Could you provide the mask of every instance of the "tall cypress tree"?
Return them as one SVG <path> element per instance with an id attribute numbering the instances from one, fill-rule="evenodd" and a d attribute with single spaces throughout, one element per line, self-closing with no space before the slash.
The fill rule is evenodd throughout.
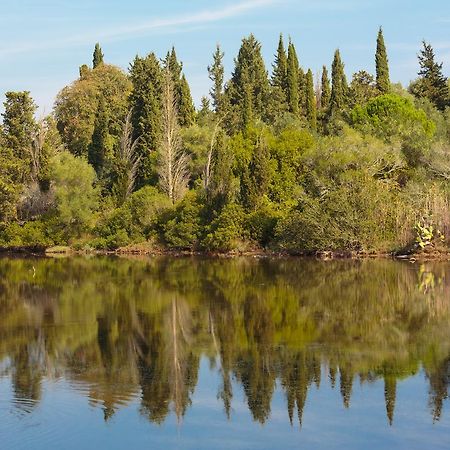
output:
<path id="1" fill-rule="evenodd" d="M 317 112 L 316 99 L 314 89 L 314 85 L 313 74 L 310 68 L 306 75 L 306 90 L 305 94 L 306 102 L 306 117 L 309 124 L 312 129 L 315 130 L 317 129 Z"/>
<path id="2" fill-rule="evenodd" d="M 96 68 L 103 63 L 104 54 L 103 54 L 100 46 L 99 43 L 96 43 L 93 54 L 93 66 L 94 70 Z"/>
<path id="3" fill-rule="evenodd" d="M 235 60 L 235 67 L 227 91 L 227 95 L 237 117 L 238 127 L 244 128 L 252 121 L 256 119 L 265 119 L 267 112 L 267 105 L 269 89 L 268 75 L 264 63 L 261 52 L 261 45 L 252 34 L 248 38 L 244 38 L 237 57 Z"/>
<path id="4" fill-rule="evenodd" d="M 211 66 L 208 66 L 209 79 L 213 82 L 213 86 L 210 91 L 210 94 L 213 101 L 213 105 L 215 113 L 220 113 L 223 105 L 224 75 L 224 71 L 223 60 L 224 54 L 221 50 L 219 45 L 217 45 L 215 53 L 213 55 L 213 62 Z"/>
<path id="5" fill-rule="evenodd" d="M 189 126 L 193 124 L 195 120 L 195 109 L 189 85 L 187 80 L 184 74 L 183 74 L 180 81 L 178 89 L 178 110 L 179 122 L 181 126 Z"/>
<path id="6" fill-rule="evenodd" d="M 94 168 L 98 176 L 101 177 L 106 160 L 108 156 L 109 132 L 109 116 L 106 103 L 104 97 L 101 97 L 99 103 L 95 121 L 91 144 L 88 149 L 88 161 Z"/>
<path id="7" fill-rule="evenodd" d="M 277 51 L 275 58 L 271 80 L 270 111 L 271 119 L 274 120 L 283 113 L 288 111 L 287 96 L 287 57 L 284 45 L 282 34 L 280 36 Z"/>
<path id="8" fill-rule="evenodd" d="M 279 41 L 274 63 L 273 68 L 272 81 L 271 79 L 272 86 L 276 86 L 280 88 L 284 94 L 287 90 L 287 57 L 284 45 L 283 38 L 282 34 L 280 34 Z"/>
<path id="9" fill-rule="evenodd" d="M 382 28 L 380 27 L 378 32 L 376 53 L 375 57 L 376 67 L 376 85 L 378 90 L 381 94 L 385 94 L 389 92 L 390 88 L 389 66 Z"/>
<path id="10" fill-rule="evenodd" d="M 334 55 L 334 59 L 332 65 L 332 85 L 330 101 L 330 112 L 332 113 L 341 112 L 345 106 L 346 101 L 346 97 L 347 85 L 346 78 L 344 70 L 344 65 L 341 59 L 339 50 L 337 49 Z"/>
<path id="11" fill-rule="evenodd" d="M 178 61 L 178 60 L 174 46 L 171 50 L 172 51 L 168 52 L 164 63 L 171 73 L 174 87 L 174 91 L 178 114 L 179 124 L 182 126 L 189 126 L 193 124 L 195 119 L 195 108 L 193 103 L 189 85 L 182 71 L 182 63 Z"/>
<path id="12" fill-rule="evenodd" d="M 321 81 L 321 99 L 320 103 L 321 109 L 322 111 L 326 111 L 329 107 L 331 94 L 329 77 L 328 76 L 328 71 L 326 66 L 323 66 Z"/>
<path id="13" fill-rule="evenodd" d="M 298 59 L 294 45 L 290 40 L 288 48 L 287 69 L 287 96 L 289 108 L 290 112 L 296 116 L 298 116 L 299 112 L 299 75 L 300 71 Z"/>
<path id="14" fill-rule="evenodd" d="M 150 180 L 156 181 L 156 176 L 152 156 L 157 148 L 161 131 L 161 116 L 163 72 L 159 60 L 153 52 L 144 58 L 136 57 L 131 66 L 130 71 L 130 78 L 133 85 L 133 89 L 130 98 L 130 107 L 132 111 L 132 123 L 134 132 L 133 139 L 140 138 L 136 149 L 141 159 L 137 180 L 137 187 L 141 186 Z"/>
<path id="15" fill-rule="evenodd" d="M 442 63 L 436 63 L 434 51 L 431 45 L 423 41 L 423 47 L 418 56 L 420 67 L 419 76 L 420 78 L 412 85 L 411 90 L 416 97 L 422 98 L 426 98 L 432 102 L 439 110 L 444 111 L 447 106 L 450 106 L 449 90 L 446 77 L 442 74 Z"/>

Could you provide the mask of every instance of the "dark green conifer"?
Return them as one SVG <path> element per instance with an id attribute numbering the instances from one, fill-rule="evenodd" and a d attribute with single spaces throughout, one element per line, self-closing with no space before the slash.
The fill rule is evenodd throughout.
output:
<path id="1" fill-rule="evenodd" d="M 210 94 L 213 101 L 213 105 L 215 113 L 220 113 L 223 105 L 224 85 L 224 73 L 223 60 L 224 54 L 221 50 L 219 45 L 217 45 L 215 53 L 213 55 L 213 62 L 211 66 L 208 66 L 209 79 L 213 82 L 213 86 L 210 91 Z"/>
<path id="2" fill-rule="evenodd" d="M 270 101 L 268 107 L 268 116 L 272 122 L 274 121 L 284 113 L 288 111 L 287 96 L 287 57 L 281 33 L 280 35 L 279 42 L 275 58 L 271 80 L 271 88 Z"/>
<path id="3" fill-rule="evenodd" d="M 432 102 L 439 110 L 444 111 L 446 107 L 450 106 L 449 89 L 447 79 L 442 72 L 443 63 L 436 63 L 434 51 L 431 45 L 423 41 L 423 47 L 418 56 L 420 66 L 419 79 L 412 85 L 410 89 L 415 96 L 419 98 L 426 98 Z"/>
<path id="4" fill-rule="evenodd" d="M 101 97 L 97 111 L 91 143 L 88 149 L 88 161 L 94 168 L 98 176 L 101 177 L 106 160 L 108 156 L 109 136 L 109 116 L 106 103 L 103 97 Z"/>
<path id="5" fill-rule="evenodd" d="M 290 112 L 296 116 L 298 116 L 299 112 L 299 77 L 300 71 L 298 59 L 295 48 L 294 44 L 291 42 L 289 42 L 288 50 L 287 67 L 287 96 L 289 108 Z"/>
<path id="6" fill-rule="evenodd" d="M 261 45 L 252 34 L 248 38 L 244 38 L 237 57 L 235 61 L 235 67 L 227 91 L 227 95 L 237 117 L 237 124 L 240 129 L 244 128 L 254 120 L 266 118 L 269 87 L 268 76 L 265 67 L 261 52 Z"/>
<path id="7" fill-rule="evenodd" d="M 161 130 L 161 116 L 163 72 L 159 61 L 155 54 L 151 53 L 146 58 L 136 57 L 131 66 L 130 71 L 130 76 L 133 86 L 132 92 L 130 98 L 130 107 L 132 111 L 132 122 L 134 133 L 133 140 L 139 137 L 139 141 L 136 149 L 141 159 L 137 180 L 137 187 L 142 185 L 155 177 L 154 167 L 152 156 L 157 148 Z"/>
<path id="8" fill-rule="evenodd" d="M 330 83 L 328 75 L 328 71 L 326 66 L 323 66 L 321 81 L 321 91 L 320 106 L 322 111 L 327 111 L 329 107 L 331 94 Z"/>
<path id="9" fill-rule="evenodd" d="M 104 62 L 103 60 L 104 56 L 103 54 L 100 46 L 99 43 L 96 43 L 93 55 L 93 66 L 94 70 L 96 68 Z"/>
<path id="10" fill-rule="evenodd" d="M 273 67 L 272 81 L 271 79 L 272 85 L 280 88 L 283 93 L 287 93 L 287 57 L 286 52 L 284 46 L 283 37 L 281 33 Z"/>
<path id="11" fill-rule="evenodd" d="M 172 76 L 175 98 L 177 105 L 179 124 L 182 126 L 189 126 L 193 124 L 195 119 L 195 109 L 192 98 L 189 85 L 182 71 L 182 63 L 178 61 L 175 49 L 173 46 L 171 52 L 168 52 L 165 61 L 165 65 L 169 70 Z"/>
<path id="12" fill-rule="evenodd" d="M 376 66 L 376 85 L 378 90 L 381 94 L 385 94 L 389 92 L 390 88 L 389 66 L 382 28 L 380 26 L 377 39 L 377 46 L 375 58 Z"/>
<path id="13" fill-rule="evenodd" d="M 306 96 L 305 94 L 306 102 L 306 117 L 311 129 L 316 130 L 317 128 L 317 110 L 316 99 L 314 90 L 314 86 L 313 75 L 311 69 L 309 69 L 306 75 Z"/>
<path id="14" fill-rule="evenodd" d="M 344 109 L 346 102 L 346 96 L 347 86 L 346 77 L 344 71 L 344 65 L 341 59 L 339 50 L 336 50 L 334 56 L 332 67 L 332 85 L 330 101 L 330 107 L 331 113 L 336 113 L 340 112 Z"/>

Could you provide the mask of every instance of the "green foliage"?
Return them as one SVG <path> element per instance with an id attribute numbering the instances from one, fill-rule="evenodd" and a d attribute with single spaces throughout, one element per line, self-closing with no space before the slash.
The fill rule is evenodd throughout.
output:
<path id="1" fill-rule="evenodd" d="M 343 250 L 382 251 L 417 248 L 415 225 L 425 217 L 446 236 L 450 236 L 449 203 L 450 108 L 445 110 L 448 100 L 448 81 L 442 74 L 442 64 L 435 64 L 433 49 L 426 43 L 419 57 L 421 77 L 410 86 L 410 94 L 400 85 L 390 85 L 386 50 L 381 28 L 377 39 L 376 78 L 363 70 L 356 72 L 348 86 L 339 50 L 334 54 L 331 88 L 327 68 L 323 67 L 321 85 L 316 93 L 311 69 L 305 74 L 299 62 L 294 44 L 290 39 L 287 51 L 280 34 L 270 82 L 266 71 L 261 46 L 253 35 L 242 40 L 230 81 L 224 80 L 223 53 L 217 46 L 208 72 L 213 85 L 211 89 L 212 107 L 205 96 L 196 114 L 188 83 L 173 47 L 161 61 L 154 53 L 133 59 L 128 76 L 119 69 L 105 64 L 99 44 L 94 51 L 94 68 L 80 66 L 80 78 L 59 92 L 53 116 L 35 123 L 35 106 L 28 92 L 7 93 L 0 135 L 0 238 L 5 245 L 27 245 L 33 241 L 109 249 L 136 243 L 141 250 L 155 245 L 180 250 L 238 251 L 256 247 L 294 251 Z M 174 205 L 155 186 L 159 183 L 172 198 Z M 173 84 L 173 99 L 163 90 Z"/>
<path id="2" fill-rule="evenodd" d="M 450 100 L 448 82 L 447 78 L 443 75 L 442 70 L 443 64 L 435 63 L 435 58 L 434 51 L 431 45 L 423 41 L 423 48 L 418 55 L 420 67 L 419 75 L 419 79 L 410 86 L 410 90 L 417 98 L 426 98 L 432 102 L 439 110 L 444 111 L 446 107 L 450 106 Z"/>
<path id="3" fill-rule="evenodd" d="M 223 60 L 224 54 L 221 50 L 219 45 L 217 45 L 215 52 L 213 55 L 213 62 L 211 66 L 208 66 L 208 72 L 210 80 L 213 82 L 213 86 L 210 91 L 210 94 L 213 101 L 213 105 L 215 113 L 221 113 L 223 105 L 224 85 L 224 73 Z"/>
<path id="4" fill-rule="evenodd" d="M 309 124 L 312 130 L 317 130 L 317 110 L 316 99 L 314 89 L 314 84 L 313 75 L 311 69 L 309 69 L 306 76 L 306 117 Z"/>
<path id="5" fill-rule="evenodd" d="M 300 97 L 299 88 L 300 84 L 299 79 L 300 69 L 298 59 L 295 48 L 294 44 L 291 42 L 289 42 L 288 50 L 287 67 L 287 95 L 289 110 L 294 116 L 299 116 L 299 107 Z"/>
<path id="6" fill-rule="evenodd" d="M 104 56 L 100 46 L 99 43 L 96 43 L 93 54 L 93 69 L 95 69 L 102 64 L 103 64 L 104 61 L 103 60 Z"/>
<path id="7" fill-rule="evenodd" d="M 102 97 L 99 102 L 98 110 L 96 116 L 94 124 L 94 129 L 91 143 L 88 149 L 88 161 L 94 168 L 98 176 L 101 177 L 106 160 L 111 156 L 111 150 L 110 145 L 111 145 L 109 133 L 109 116 L 104 98 Z"/>
<path id="8" fill-rule="evenodd" d="M 94 169 L 83 159 L 64 151 L 55 156 L 52 162 L 52 178 L 54 181 L 54 185 L 56 204 L 56 222 L 58 227 L 63 229 L 64 233 L 68 236 L 72 235 L 78 235 L 92 226 L 94 214 L 98 207 L 98 191 L 94 188 L 95 174 Z"/>
<path id="9" fill-rule="evenodd" d="M 230 203 L 225 206 L 217 217 L 213 220 L 208 228 L 208 233 L 203 241 L 203 245 L 207 250 L 212 251 L 226 252 L 238 249 L 244 237 L 245 233 L 244 224 L 245 214 L 242 206 L 235 203 Z"/>
<path id="10" fill-rule="evenodd" d="M 396 138 L 400 138 L 404 141 L 406 145 L 423 144 L 434 135 L 435 127 L 434 123 L 428 119 L 424 111 L 417 109 L 410 100 L 406 99 L 394 94 L 387 94 L 370 100 L 364 107 L 356 106 L 353 110 L 351 114 L 352 121 L 356 127 L 365 132 L 370 133 L 388 142 L 392 142 Z"/>
<path id="11" fill-rule="evenodd" d="M 341 58 L 339 50 L 336 50 L 334 56 L 332 67 L 332 85 L 330 101 L 330 113 L 338 114 L 342 112 L 346 105 L 347 97 L 347 84 L 345 75 L 344 70 L 344 65 Z"/>
<path id="12" fill-rule="evenodd" d="M 235 61 L 235 67 L 227 89 L 227 93 L 233 112 L 233 118 L 236 122 L 237 130 L 243 130 L 254 121 L 265 117 L 268 98 L 269 88 L 268 76 L 265 67 L 261 52 L 261 45 L 252 34 L 248 38 L 244 38 L 237 57 Z"/>
<path id="13" fill-rule="evenodd" d="M 329 80 L 327 67 L 323 65 L 321 80 L 321 96 L 320 100 L 321 110 L 325 113 L 328 109 L 330 104 L 331 94 L 330 82 Z"/>
<path id="14" fill-rule="evenodd" d="M 172 249 L 185 250 L 193 250 L 198 247 L 202 231 L 201 220 L 203 206 L 201 203 L 199 195 L 195 192 L 191 191 L 170 211 L 166 215 L 162 220 L 162 224 L 163 238 L 168 247 Z"/>
<path id="15" fill-rule="evenodd" d="M 376 68 L 376 86 L 378 90 L 381 94 L 387 94 L 390 90 L 390 85 L 389 68 L 387 54 L 384 39 L 382 28 L 380 27 L 377 38 L 377 45 L 375 58 Z"/>
<path id="16" fill-rule="evenodd" d="M 137 147 L 137 151 L 141 158 L 137 182 L 139 187 L 151 179 L 155 180 L 154 159 L 161 133 L 162 101 L 162 94 L 163 72 L 159 61 L 155 54 L 152 53 L 144 58 L 138 57 L 135 58 L 130 68 L 130 77 L 133 87 L 130 97 L 130 105 L 132 112 L 132 121 L 134 132 L 133 138 L 139 138 L 139 142 Z"/>
<path id="17" fill-rule="evenodd" d="M 131 85 L 126 75 L 119 69 L 113 66 L 102 64 L 96 68 L 86 73 L 84 77 L 77 80 L 65 88 L 58 94 L 55 104 L 55 115 L 57 126 L 64 144 L 70 152 L 77 156 L 87 157 L 95 127 L 95 123 L 101 99 L 107 104 L 109 115 L 109 133 L 112 137 L 113 143 L 117 142 L 121 134 L 123 121 L 127 114 L 128 106 L 128 96 L 131 90 Z"/>

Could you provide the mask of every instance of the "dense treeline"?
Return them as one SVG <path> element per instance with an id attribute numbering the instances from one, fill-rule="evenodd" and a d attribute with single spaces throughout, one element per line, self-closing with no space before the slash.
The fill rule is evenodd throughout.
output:
<path id="1" fill-rule="evenodd" d="M 201 358 L 208 358 L 215 374 L 212 382 L 228 418 L 232 414 L 238 392 L 243 391 L 253 419 L 263 424 L 270 418 L 272 399 L 277 387 L 284 392 L 287 421 L 308 421 L 309 403 L 321 400 L 310 395 L 312 388 L 329 384 L 340 392 L 344 408 L 352 407 L 353 392 L 377 381 L 384 384 L 387 420 L 391 425 L 395 420 L 395 410 L 405 399 L 397 395 L 397 386 L 408 377 L 424 372 L 429 386 L 429 410 L 434 421 L 442 418 L 449 390 L 450 348 L 448 333 L 450 322 L 450 301 L 449 266 L 440 264 L 394 264 L 388 261 L 281 261 L 250 259 L 193 259 L 154 258 L 141 261 L 100 257 L 88 260 L 83 258 L 49 259 L 0 259 L 0 313 L 3 321 L 0 330 L 0 375 L 11 375 L 15 407 L 35 408 L 44 394 L 42 380 L 62 376 L 82 387 L 79 391 L 104 410 L 105 421 L 128 402 L 138 401 L 141 414 L 152 422 L 161 423 L 173 412 L 181 420 L 190 405 L 197 385 Z M 356 402 L 368 402 L 364 396 Z"/>
<path id="2" fill-rule="evenodd" d="M 419 54 L 419 75 L 406 90 L 390 81 L 387 52 L 381 27 L 376 40 L 375 77 L 362 69 L 348 81 L 340 51 L 336 50 L 332 64 L 315 77 L 311 70 L 303 67 L 294 43 L 280 36 L 270 76 L 261 54 L 261 45 L 253 35 L 243 39 L 230 80 L 225 79 L 222 50 L 218 45 L 207 70 L 213 86 L 196 111 L 188 84 L 174 47 L 161 59 L 153 53 L 135 58 L 127 73 L 106 63 L 99 44 L 95 48 L 92 67 L 81 65 L 78 79 L 58 93 L 52 115 L 36 121 L 36 107 L 29 92 L 6 92 L 0 146 L 0 246 L 68 244 L 80 248 L 113 249 L 133 244 L 146 248 L 221 251 L 264 249 L 313 252 L 320 250 L 391 251 L 424 247 L 444 247 L 449 242 L 450 114 L 449 84 L 430 44 L 424 42 Z"/>

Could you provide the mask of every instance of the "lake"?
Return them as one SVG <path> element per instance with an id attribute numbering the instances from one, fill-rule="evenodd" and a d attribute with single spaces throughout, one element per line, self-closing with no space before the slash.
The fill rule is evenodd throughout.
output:
<path id="1" fill-rule="evenodd" d="M 387 260 L 333 261 L 297 259 L 120 258 L 116 257 L 18 258 L 0 257 L 0 448 L 5 449 L 269 449 L 450 449 L 450 416 L 448 394 L 450 379 L 450 264 L 396 262 Z"/>

